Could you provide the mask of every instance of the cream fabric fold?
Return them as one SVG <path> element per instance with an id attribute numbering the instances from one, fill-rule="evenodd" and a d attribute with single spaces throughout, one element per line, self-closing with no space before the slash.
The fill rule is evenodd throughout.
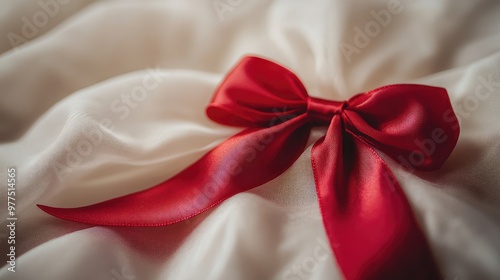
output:
<path id="1" fill-rule="evenodd" d="M 1 209 L 0 254 L 3 266 L 0 270 L 0 279 L 94 279 L 98 280 L 171 279 L 343 279 L 329 248 L 319 212 L 310 164 L 310 146 L 289 170 L 269 183 L 233 197 L 214 209 L 178 225 L 156 228 L 117 228 L 93 227 L 56 219 L 40 211 L 34 204 L 74 207 L 97 202 L 147 188 L 174 175 L 216 145 L 240 130 L 212 123 L 205 115 L 204 110 L 223 75 L 244 55 L 255 54 L 274 60 L 295 72 L 313 96 L 341 100 L 363 91 L 389 83 L 423 83 L 447 88 L 460 121 L 461 133 L 457 147 L 442 169 L 430 174 L 408 172 L 392 161 L 388 160 L 412 205 L 446 279 L 500 279 L 500 163 L 500 125 L 498 118 L 500 103 L 500 5 L 495 1 L 343 1 L 252 1 L 238 0 L 168 1 L 122 1 L 58 0 L 20 1 L 0 0 L 0 181 L 7 182 L 7 167 L 16 167 L 18 178 L 16 198 L 16 272 L 12 273 L 6 264 L 8 251 L 6 209 Z M 18 46 L 9 41 L 11 32 L 24 37 L 27 42 Z M 7 205 L 6 185 L 1 183 L 0 205 Z M 311 142 L 323 133 L 318 128 L 311 138 Z M 27 20 L 39 31 L 30 30 Z"/>

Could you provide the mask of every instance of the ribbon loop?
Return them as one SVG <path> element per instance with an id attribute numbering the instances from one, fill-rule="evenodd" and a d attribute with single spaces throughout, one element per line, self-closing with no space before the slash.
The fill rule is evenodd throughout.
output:
<path id="1" fill-rule="evenodd" d="M 215 92 L 214 96 L 206 111 L 209 118 L 218 123 L 241 127 L 267 127 L 278 124 L 287 120 L 292 116 L 297 116 L 306 113 L 307 103 L 307 93 L 304 86 L 294 73 L 279 65 L 263 59 L 254 57 L 245 57 L 230 71 Z"/>
<path id="2" fill-rule="evenodd" d="M 345 114 L 347 129 L 374 147 L 380 150 L 409 170 L 417 169 L 422 170 L 435 170 L 441 167 L 453 150 L 459 137 L 459 126 L 457 118 L 453 113 L 451 104 L 445 89 L 430 86 L 407 84 L 396 84 L 375 89 L 350 100 L 350 108 Z"/>

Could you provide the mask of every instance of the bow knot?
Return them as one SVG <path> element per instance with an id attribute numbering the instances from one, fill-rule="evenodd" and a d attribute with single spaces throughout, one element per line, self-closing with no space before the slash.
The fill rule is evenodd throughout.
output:
<path id="1" fill-rule="evenodd" d="M 341 102 L 312 97 L 308 97 L 307 104 L 307 114 L 310 119 L 314 124 L 323 125 L 327 125 L 331 122 L 332 118 L 336 115 L 340 115 L 343 111 L 348 105 L 347 101 Z"/>

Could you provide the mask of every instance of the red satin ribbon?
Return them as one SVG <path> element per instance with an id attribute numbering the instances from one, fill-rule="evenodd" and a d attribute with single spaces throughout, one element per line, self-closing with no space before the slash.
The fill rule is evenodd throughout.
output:
<path id="1" fill-rule="evenodd" d="M 317 194 L 326 232 L 331 244 L 341 244 L 331 247 L 346 279 L 440 279 L 439 274 L 428 245 L 403 191 L 386 164 L 374 149 L 381 151 L 407 168 L 423 170 L 437 170 L 452 152 L 459 135 L 458 122 L 454 114 L 442 115 L 453 111 L 445 89 L 427 86 L 402 84 L 386 86 L 355 96 L 344 102 L 338 102 L 309 97 L 302 83 L 292 72 L 272 62 L 256 57 L 245 57 L 225 78 L 207 109 L 208 116 L 214 121 L 222 124 L 247 128 L 222 143 L 177 175 L 158 185 L 143 191 L 88 206 L 76 208 L 56 208 L 39 205 L 42 210 L 59 218 L 96 225 L 119 226 L 162 226 L 185 220 L 211 208 L 233 195 L 261 185 L 273 179 L 289 168 L 305 149 L 311 128 L 315 126 L 328 126 L 327 133 L 313 145 L 311 156 Z"/>

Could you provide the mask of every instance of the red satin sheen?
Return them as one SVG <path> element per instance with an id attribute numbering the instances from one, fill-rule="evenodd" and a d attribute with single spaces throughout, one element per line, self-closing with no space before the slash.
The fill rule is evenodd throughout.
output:
<path id="1" fill-rule="evenodd" d="M 327 133 L 313 145 L 311 157 L 317 193 L 326 232 L 332 246 L 332 250 L 346 279 L 441 279 L 428 245 L 402 189 L 387 166 L 374 149 L 380 150 L 409 170 L 437 170 L 452 152 L 459 135 L 458 122 L 455 115 L 443 117 L 452 108 L 445 89 L 420 85 L 393 85 L 379 88 L 363 94 L 359 94 L 344 102 L 330 101 L 308 96 L 303 84 L 293 73 L 277 64 L 257 57 L 246 57 L 229 73 L 217 90 L 206 114 L 217 123 L 248 128 L 225 141 L 182 172 L 162 183 L 147 190 L 84 207 L 74 208 L 57 208 L 39 205 L 43 211 L 60 218 L 97 225 L 142 226 L 160 226 L 179 222 L 209 209 L 233 195 L 266 183 L 289 168 L 305 149 L 312 126 L 328 126 Z"/>

